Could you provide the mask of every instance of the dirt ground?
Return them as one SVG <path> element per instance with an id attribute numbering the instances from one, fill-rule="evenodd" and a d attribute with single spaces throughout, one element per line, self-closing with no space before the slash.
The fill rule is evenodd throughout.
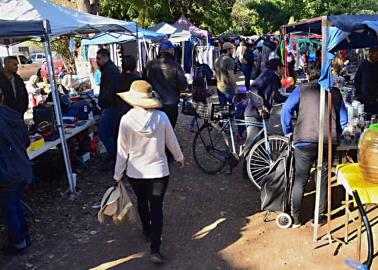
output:
<path id="1" fill-rule="evenodd" d="M 64 177 L 58 175 L 49 181 L 38 182 L 26 199 L 36 212 L 36 220 L 31 225 L 32 246 L 25 255 L 16 257 L 0 257 L 0 269 L 7 270 L 78 270 L 91 269 L 100 270 L 111 269 L 140 270 L 159 269 L 192 270 L 228 270 L 323 269 L 349 269 L 344 266 L 344 259 L 354 258 L 356 241 L 351 233 L 352 241 L 347 245 L 339 246 L 336 242 L 330 246 L 324 241 L 312 242 L 312 228 L 309 221 L 299 229 L 279 229 L 274 222 L 263 222 L 263 215 L 260 211 L 260 201 L 259 194 L 250 182 L 242 177 L 241 166 L 234 170 L 232 175 L 222 174 L 212 176 L 206 175 L 197 168 L 192 158 L 191 147 L 194 135 L 186 130 L 190 117 L 180 115 L 177 131 L 178 137 L 187 161 L 186 167 L 182 170 L 172 165 L 170 182 L 165 201 L 165 213 L 162 252 L 166 257 L 166 264 L 160 267 L 152 265 L 149 260 L 148 245 L 143 239 L 139 224 L 132 225 L 128 224 L 114 225 L 110 221 L 105 224 L 99 224 L 96 217 L 96 210 L 91 207 L 100 201 L 103 193 L 113 182 L 111 175 L 100 171 L 101 163 L 99 159 L 90 161 L 88 170 L 78 176 L 79 194 L 72 196 L 62 195 L 67 186 Z M 343 220 L 340 216 L 333 226 L 336 236 L 343 236 L 343 229 L 339 226 Z M 314 194 L 309 192 L 305 198 L 306 209 L 311 209 Z M 363 249 L 362 258 L 366 258 L 366 235 L 363 233 Z M 277 130 L 277 113 L 271 124 L 271 130 Z M 335 193 L 342 197 L 342 188 L 337 188 Z M 320 230 L 320 235 L 324 235 L 325 227 Z M 0 239 L 5 238 L 3 229 Z M 308 210 L 308 221 L 312 210 Z M 377 262 L 372 269 L 378 269 Z M 374 210 L 371 217 L 376 217 Z"/>

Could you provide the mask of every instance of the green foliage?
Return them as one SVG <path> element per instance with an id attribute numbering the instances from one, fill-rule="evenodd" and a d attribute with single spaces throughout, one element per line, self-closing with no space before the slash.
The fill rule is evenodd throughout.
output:
<path id="1" fill-rule="evenodd" d="M 303 19 L 326 15 L 353 14 L 367 14 L 378 13 L 378 0 L 100 0 L 100 15 L 131 21 L 137 21 L 146 28 L 162 21 L 169 23 L 173 23 L 183 14 L 197 26 L 218 35 L 227 32 L 233 32 L 246 35 L 258 33 L 259 34 L 278 30 L 281 24 L 285 24 Z M 73 5 L 75 1 L 52 0 L 61 4 L 68 4 Z"/>

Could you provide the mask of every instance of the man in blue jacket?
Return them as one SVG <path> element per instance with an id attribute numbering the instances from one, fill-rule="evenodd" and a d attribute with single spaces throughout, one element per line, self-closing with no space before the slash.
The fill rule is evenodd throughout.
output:
<path id="1" fill-rule="evenodd" d="M 17 255 L 23 252 L 29 245 L 28 227 L 23 213 L 23 209 L 21 203 L 21 198 L 24 186 L 26 181 L 31 179 L 32 175 L 32 168 L 26 150 L 29 145 L 29 141 L 27 129 L 22 116 L 20 113 L 4 104 L 4 95 L 2 89 L 0 89 L 0 205 L 1 213 L 5 220 L 5 224 L 8 232 L 8 241 L 2 249 L 3 255 Z"/>
<path id="2" fill-rule="evenodd" d="M 283 133 L 287 136 L 293 135 L 295 166 L 295 177 L 292 192 L 292 207 L 293 227 L 297 228 L 301 226 L 302 203 L 304 195 L 304 189 L 309 178 L 311 168 L 316 161 L 318 157 L 319 119 L 320 115 L 319 111 L 320 103 L 320 87 L 317 80 L 320 74 L 320 70 L 315 70 L 309 75 L 312 82 L 297 87 L 291 94 L 283 106 L 281 117 L 281 122 Z M 332 125 L 333 129 L 332 134 L 333 140 L 333 144 L 337 144 L 343 128 L 346 126 L 348 120 L 346 108 L 338 88 L 332 89 L 333 101 L 333 113 Z M 322 177 L 319 215 L 319 225 L 326 223 L 326 218 L 324 215 L 326 211 L 327 181 L 328 170 L 327 164 L 328 140 L 325 139 L 324 152 L 324 159 Z M 293 127 L 293 115 L 297 110 L 298 116 L 295 129 Z M 324 128 L 324 139 L 328 137 L 328 128 Z M 325 117 L 325 127 L 328 127 L 328 117 Z"/>

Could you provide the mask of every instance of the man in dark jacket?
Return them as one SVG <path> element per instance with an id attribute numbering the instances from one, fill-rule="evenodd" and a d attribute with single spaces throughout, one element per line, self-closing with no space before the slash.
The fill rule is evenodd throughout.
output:
<path id="1" fill-rule="evenodd" d="M 153 88 L 159 95 L 162 100 L 163 106 L 161 110 L 166 113 L 173 127 L 176 125 L 178 114 L 178 105 L 180 97 L 180 92 L 185 91 L 188 85 L 185 74 L 180 64 L 175 61 L 174 54 L 174 45 L 169 41 L 164 41 L 160 46 L 160 52 L 157 58 L 147 63 L 147 64 L 143 72 L 143 79 L 149 81 Z"/>
<path id="2" fill-rule="evenodd" d="M 23 118 L 20 113 L 5 105 L 4 104 L 4 95 L 0 88 L 0 207 L 2 215 L 5 219 L 5 223 L 8 233 L 8 241 L 2 249 L 3 254 L 8 255 L 17 255 L 23 252 L 30 244 L 27 224 L 25 219 L 21 202 L 22 191 L 26 181 L 32 179 L 32 172 L 31 165 L 26 150 L 29 144 L 29 140 L 26 126 Z"/>
<path id="3" fill-rule="evenodd" d="M 319 114 L 320 98 L 320 87 L 317 80 L 320 74 L 320 70 L 314 70 L 310 75 L 311 83 L 299 86 L 292 92 L 282 108 L 281 118 L 281 122 L 283 133 L 287 136 L 293 135 L 295 166 L 295 177 L 292 190 L 292 207 L 293 227 L 301 227 L 301 211 L 304 193 L 304 189 L 309 178 L 311 168 L 316 161 L 318 157 L 319 121 L 320 113 Z M 334 144 L 338 144 L 338 139 L 342 132 L 342 128 L 346 126 L 348 119 L 347 112 L 342 97 L 338 88 L 332 89 L 333 101 L 333 115 L 332 124 L 333 130 L 332 135 Z M 327 198 L 328 152 L 328 128 L 325 128 L 324 133 L 325 142 L 324 149 L 324 158 L 321 185 L 321 192 L 319 214 L 319 224 L 321 225 L 326 222 L 325 214 L 327 202 Z M 294 130 L 292 122 L 295 110 L 298 114 L 296 125 Z M 328 117 L 325 117 L 325 122 L 324 126 L 328 127 Z M 327 108 L 323 113 L 327 114 Z"/>
<path id="4" fill-rule="evenodd" d="M 99 135 L 107 151 L 109 157 L 114 163 L 116 156 L 116 144 L 115 140 L 116 134 L 118 127 L 116 127 L 118 114 L 117 109 L 117 97 L 116 95 L 119 85 L 120 74 L 118 69 L 114 63 L 110 59 L 110 54 L 108 50 L 104 49 L 100 49 L 97 53 L 96 60 L 97 64 L 100 68 L 101 74 L 100 90 L 99 99 L 99 105 L 102 109 L 102 113 L 100 122 Z"/>
<path id="5" fill-rule="evenodd" d="M 4 104 L 13 109 L 17 111 L 23 115 L 27 111 L 28 107 L 28 95 L 25 84 L 21 78 L 17 73 L 18 67 L 18 61 L 16 57 L 12 56 L 9 56 L 4 59 L 4 69 L 0 73 L 0 87 L 3 91 L 4 97 L 5 97 Z"/>
<path id="6" fill-rule="evenodd" d="M 357 98 L 365 105 L 365 111 L 374 114 L 378 114 L 378 48 L 373 48 L 375 49 L 370 49 L 369 53 L 368 58 L 362 61 L 355 76 L 355 80 L 356 94 Z"/>
<path id="7" fill-rule="evenodd" d="M 251 122 L 261 122 L 262 120 L 261 116 L 263 115 L 268 116 L 272 108 L 274 100 L 279 96 L 282 97 L 278 91 L 281 86 L 281 79 L 280 74 L 282 66 L 283 66 L 279 58 L 273 58 L 267 62 L 267 69 L 252 83 L 251 88 L 251 94 L 249 94 L 249 98 L 247 107 L 245 113 L 245 120 Z M 245 148 L 248 151 L 259 138 L 256 137 L 261 129 L 259 127 L 251 126 L 247 126 L 247 140 Z"/>

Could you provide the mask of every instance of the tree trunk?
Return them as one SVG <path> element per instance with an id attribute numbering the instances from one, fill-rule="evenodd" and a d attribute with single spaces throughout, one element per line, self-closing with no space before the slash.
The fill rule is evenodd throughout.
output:
<path id="1" fill-rule="evenodd" d="M 79 11 L 84 12 L 85 12 L 96 15 L 99 13 L 100 0 L 79 0 L 77 1 L 78 9 Z"/>

